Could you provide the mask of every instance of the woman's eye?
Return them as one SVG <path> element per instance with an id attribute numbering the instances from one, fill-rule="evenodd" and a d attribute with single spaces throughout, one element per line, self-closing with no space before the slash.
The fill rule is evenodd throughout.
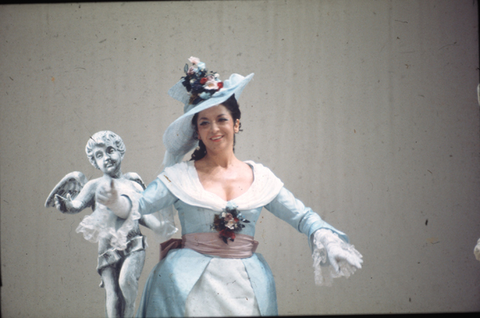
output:
<path id="1" fill-rule="evenodd" d="M 217 121 L 222 122 L 228 121 L 228 119 L 226 118 L 221 118 Z"/>
<path id="2" fill-rule="evenodd" d="M 208 122 L 207 121 L 203 121 L 202 123 L 201 121 L 199 125 L 202 126 L 208 125 Z"/>

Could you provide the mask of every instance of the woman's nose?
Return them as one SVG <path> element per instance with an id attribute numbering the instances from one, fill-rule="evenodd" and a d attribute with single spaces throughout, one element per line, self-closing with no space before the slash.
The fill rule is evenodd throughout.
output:
<path id="1" fill-rule="evenodd" d="M 217 131 L 218 130 L 218 126 L 216 122 L 213 122 L 211 126 L 212 131 Z"/>

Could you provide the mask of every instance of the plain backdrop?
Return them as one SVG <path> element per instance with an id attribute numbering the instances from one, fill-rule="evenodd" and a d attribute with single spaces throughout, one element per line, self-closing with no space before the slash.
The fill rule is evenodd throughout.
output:
<path id="1" fill-rule="evenodd" d="M 472 251 L 480 235 L 479 105 L 476 94 L 479 79 L 478 24 L 478 1 L 466 0 L 371 0 L 289 1 L 198 1 L 0 5 L 0 122 L 1 306 L 3 317 L 104 317 L 105 294 L 96 271 L 97 247 L 74 231 L 89 210 L 70 216 L 43 205 L 50 191 L 63 176 L 72 171 L 81 171 L 90 179 L 101 175 L 88 161 L 84 149 L 89 136 L 100 130 L 111 130 L 122 136 L 127 149 L 121 170 L 138 172 L 147 184 L 161 172 L 164 149 L 161 136 L 169 124 L 183 112 L 183 105 L 166 95 L 169 88 L 179 80 L 189 56 L 197 56 L 224 79 L 234 72 L 244 75 L 256 73 L 240 99 L 243 131 L 237 136 L 236 153 L 241 160 L 253 160 L 269 167 L 300 200 L 337 228 L 347 233 L 352 243 L 364 256 L 364 267 L 348 279 L 336 279 L 332 287 L 315 287 L 311 256 L 306 237 L 264 210 L 255 237 L 260 243 L 258 250 L 268 261 L 275 277 L 280 315 L 455 312 L 480 311 L 480 265 Z M 148 237 L 147 259 L 140 282 L 139 299 L 148 274 L 158 260 L 158 244 L 148 229 L 141 229 Z"/>

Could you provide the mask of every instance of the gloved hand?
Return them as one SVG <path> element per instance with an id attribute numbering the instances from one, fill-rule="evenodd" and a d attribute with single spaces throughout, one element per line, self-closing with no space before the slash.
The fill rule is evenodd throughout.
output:
<path id="1" fill-rule="evenodd" d="M 314 233 L 313 237 L 314 251 L 312 257 L 314 258 L 315 278 L 317 285 L 330 285 L 333 278 L 344 276 L 348 278 L 349 276 L 362 267 L 363 260 L 363 256 L 356 250 L 354 246 L 345 242 L 339 238 L 337 234 L 330 230 L 326 229 L 320 229 Z M 321 266 L 328 266 L 330 270 L 326 273 L 322 272 Z"/>
<path id="2" fill-rule="evenodd" d="M 477 260 L 480 261 L 480 238 L 477 242 L 477 244 L 474 249 L 474 254 Z"/>

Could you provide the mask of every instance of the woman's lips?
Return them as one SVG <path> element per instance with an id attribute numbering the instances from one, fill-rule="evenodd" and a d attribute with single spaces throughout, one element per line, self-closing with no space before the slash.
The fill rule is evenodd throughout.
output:
<path id="1" fill-rule="evenodd" d="M 210 140 L 215 141 L 217 141 L 223 138 L 223 136 L 215 136 L 211 138 L 210 139 Z"/>

